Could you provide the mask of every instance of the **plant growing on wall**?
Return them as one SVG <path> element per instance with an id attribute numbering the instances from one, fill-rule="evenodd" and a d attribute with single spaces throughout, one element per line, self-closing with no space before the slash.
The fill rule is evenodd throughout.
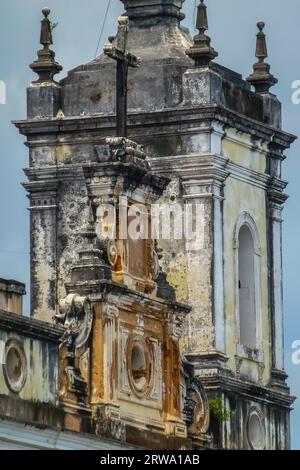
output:
<path id="1" fill-rule="evenodd" d="M 221 398 L 216 398 L 209 401 L 209 407 L 211 415 L 221 422 L 225 422 L 229 420 L 234 414 L 234 412 L 230 410 L 226 410 L 223 404 L 223 402 Z"/>

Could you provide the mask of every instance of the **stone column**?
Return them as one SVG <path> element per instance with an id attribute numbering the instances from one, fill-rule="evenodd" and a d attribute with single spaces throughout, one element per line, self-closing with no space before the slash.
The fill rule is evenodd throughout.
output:
<path id="1" fill-rule="evenodd" d="M 269 262 L 270 270 L 269 275 L 270 297 L 270 314 L 272 338 L 272 382 L 274 386 L 286 387 L 285 381 L 287 377 L 284 368 L 284 338 L 283 315 L 283 279 L 282 274 L 283 270 L 282 263 L 282 225 L 283 221 L 282 216 L 283 206 L 288 197 L 284 192 L 288 182 L 281 180 L 281 164 L 284 159 L 281 149 L 271 145 L 271 151 L 269 157 L 268 173 L 271 177 L 267 195 L 268 201 L 268 212 L 269 226 L 268 230 L 269 248 Z"/>
<path id="2" fill-rule="evenodd" d="M 37 319 L 52 323 L 57 309 L 57 283 L 56 240 L 57 206 L 56 202 L 57 190 L 57 181 L 49 182 L 31 182 L 23 184 L 29 193 L 30 203 L 30 231 L 31 287 L 31 316 Z"/>
<path id="3" fill-rule="evenodd" d="M 193 177 L 183 178 L 184 198 L 186 203 L 198 206 L 198 216 L 202 217 L 201 224 L 202 236 L 197 240 L 198 246 L 191 247 L 188 241 L 186 249 L 188 264 L 189 303 L 194 307 L 190 317 L 188 349 L 188 356 L 196 356 L 209 353 L 225 354 L 224 299 L 223 248 L 223 212 L 222 208 L 223 196 L 223 186 L 227 174 L 225 170 L 227 160 L 220 156 L 214 155 L 205 155 L 198 157 L 201 167 L 201 171 L 194 170 Z"/>
<path id="4" fill-rule="evenodd" d="M 282 213 L 283 207 L 271 199 L 269 202 L 269 226 L 270 248 L 270 286 L 271 290 L 270 294 L 271 298 L 271 311 L 273 350 L 273 368 L 280 371 L 284 370 L 284 341 L 283 318 L 283 296 L 282 261 Z"/>

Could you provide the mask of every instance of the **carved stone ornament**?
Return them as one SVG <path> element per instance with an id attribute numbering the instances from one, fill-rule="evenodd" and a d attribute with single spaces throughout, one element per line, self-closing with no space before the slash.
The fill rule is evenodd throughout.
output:
<path id="1" fill-rule="evenodd" d="M 7 386 L 11 391 L 15 393 L 19 393 L 23 388 L 26 382 L 27 376 L 27 370 L 28 368 L 26 355 L 23 346 L 20 341 L 14 338 L 10 338 L 7 342 L 4 349 L 3 366 L 2 364 L 3 371 L 3 375 Z"/>
<path id="2" fill-rule="evenodd" d="M 120 420 L 119 411 L 114 406 L 104 405 L 93 407 L 92 412 L 92 420 L 94 428 L 94 431 L 97 436 L 101 436 L 123 442 L 125 441 L 126 433 L 126 427 L 124 422 Z"/>
<path id="3" fill-rule="evenodd" d="M 119 162 L 128 164 L 135 165 L 145 170 L 149 170 L 149 165 L 146 160 L 146 155 L 145 155 L 143 147 L 135 142 L 122 137 L 116 137 L 112 138 L 107 138 L 104 145 L 99 145 L 95 146 L 95 149 L 99 162 L 104 162 L 108 161 L 113 162 Z"/>
<path id="4" fill-rule="evenodd" d="M 76 294 L 71 294 L 59 302 L 59 308 L 60 314 L 56 315 L 57 322 L 63 324 L 66 330 L 63 336 L 63 342 L 67 342 L 71 337 L 75 338 L 75 347 L 78 348 L 82 347 L 87 341 L 91 332 L 93 320 L 93 312 L 91 304 L 88 298 L 80 296 Z"/>
<path id="5" fill-rule="evenodd" d="M 152 258 L 152 272 L 153 280 L 155 280 L 158 278 L 160 271 L 159 258 L 157 253 L 154 249 L 153 251 Z"/>
<path id="6" fill-rule="evenodd" d="M 183 318 L 181 315 L 171 314 L 169 320 L 169 333 L 174 342 L 178 342 L 182 335 L 182 326 Z"/>
<path id="7" fill-rule="evenodd" d="M 154 383 L 154 372 L 155 368 L 153 348 L 150 341 L 139 335 L 133 335 L 128 338 L 126 348 L 126 355 L 127 371 L 130 387 L 133 393 L 139 398 L 145 398 L 151 394 Z"/>
<path id="8" fill-rule="evenodd" d="M 118 249 L 115 242 L 111 240 L 109 240 L 107 246 L 107 250 L 108 260 L 111 266 L 113 267 L 116 265 L 118 257 Z"/>
<path id="9" fill-rule="evenodd" d="M 81 372 L 79 369 L 72 366 L 70 366 L 66 368 L 64 372 L 67 378 L 67 388 L 69 392 L 72 392 L 76 394 L 83 399 L 85 395 L 86 397 L 87 391 L 87 384 L 84 378 L 82 377 Z M 60 395 L 63 396 L 63 394 Z"/>
<path id="10" fill-rule="evenodd" d="M 236 370 L 236 376 L 239 380 L 240 376 L 241 368 L 243 359 L 238 356 L 235 356 Z"/>
<path id="11" fill-rule="evenodd" d="M 249 411 L 247 422 L 247 436 L 250 447 L 254 450 L 265 450 L 266 440 L 265 419 L 261 411 L 256 407 L 252 407 Z"/>
<path id="12" fill-rule="evenodd" d="M 209 405 L 207 396 L 205 391 L 201 383 L 197 378 L 193 378 L 189 384 L 188 384 L 184 407 L 184 412 L 188 428 L 188 432 L 195 435 L 204 434 L 208 431 L 209 425 Z"/>

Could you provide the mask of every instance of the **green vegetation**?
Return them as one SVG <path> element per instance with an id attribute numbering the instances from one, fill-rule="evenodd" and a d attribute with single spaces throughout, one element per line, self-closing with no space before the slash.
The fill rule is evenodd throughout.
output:
<path id="1" fill-rule="evenodd" d="M 234 414 L 234 412 L 226 410 L 223 404 L 223 402 L 221 398 L 216 398 L 209 401 L 209 407 L 211 415 L 215 417 L 218 421 L 223 422 L 225 422 L 229 420 Z"/>

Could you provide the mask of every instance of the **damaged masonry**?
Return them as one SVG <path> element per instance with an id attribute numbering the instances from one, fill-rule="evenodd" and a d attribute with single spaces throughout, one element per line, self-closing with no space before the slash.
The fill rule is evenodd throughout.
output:
<path id="1" fill-rule="evenodd" d="M 118 19 L 117 33 L 98 58 L 71 71 L 59 82 L 54 78 L 63 69 L 55 57 L 49 8 L 44 7 L 38 58 L 29 66 L 38 76 L 27 89 L 27 119 L 13 123 L 25 137 L 30 156 L 24 186 L 28 194 L 30 219 L 31 318 L 22 316 L 22 299 L 26 286 L 14 281 L 0 281 L 0 341 L 4 346 L 3 372 L 0 376 L 0 411 L 4 432 L 12 445 L 29 448 L 90 449 L 288 449 L 290 445 L 290 411 L 294 400 L 287 385 L 284 364 L 282 289 L 282 210 L 287 197 L 285 190 L 288 183 L 281 178 L 281 165 L 295 137 L 282 130 L 280 101 L 270 90 L 277 82 L 267 62 L 267 47 L 264 22 L 258 22 L 256 62 L 248 79 L 214 61 L 218 55 L 208 34 L 208 10 L 203 0 L 198 3 L 197 32 L 193 40 L 182 26 L 184 0 L 123 0 L 125 14 Z M 7 448 L 4 441 L 0 430 L 0 448 Z M 158 217 L 153 209 L 165 207 Z"/>

